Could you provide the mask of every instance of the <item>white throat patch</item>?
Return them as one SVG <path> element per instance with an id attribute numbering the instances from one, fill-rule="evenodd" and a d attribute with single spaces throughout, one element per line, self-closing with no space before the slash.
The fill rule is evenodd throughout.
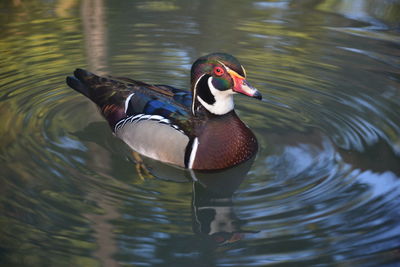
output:
<path id="1" fill-rule="evenodd" d="M 210 91 L 211 92 L 215 99 L 215 103 L 211 105 L 206 102 L 198 96 L 197 97 L 197 98 L 202 105 L 210 112 L 217 115 L 222 115 L 227 113 L 234 109 L 233 93 L 234 94 L 235 94 L 232 89 L 224 90 L 226 91 L 221 91 L 217 89 L 213 86 L 212 81 L 213 77 L 209 77 L 208 80 L 208 84 Z"/>

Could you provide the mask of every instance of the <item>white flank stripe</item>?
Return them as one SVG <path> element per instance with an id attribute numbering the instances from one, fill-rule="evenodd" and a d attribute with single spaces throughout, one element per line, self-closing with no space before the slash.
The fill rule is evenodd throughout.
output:
<path id="1" fill-rule="evenodd" d="M 165 118 L 159 115 L 153 115 L 149 118 L 152 120 L 159 120 L 160 121 L 164 119 Z"/>
<path id="2" fill-rule="evenodd" d="M 141 118 L 141 120 L 150 119 L 152 115 L 142 115 L 144 116 L 141 116 L 140 120 Z"/>
<path id="3" fill-rule="evenodd" d="M 192 149 L 189 160 L 188 168 L 191 169 L 192 169 L 195 159 L 197 150 L 198 148 L 199 143 L 198 140 L 197 136 L 194 140 L 192 147 Z"/>
<path id="4" fill-rule="evenodd" d="M 143 115 L 144 114 L 139 114 L 132 117 L 129 117 L 128 120 L 130 118 L 131 121 L 136 120 L 138 118 L 142 117 Z"/>
<path id="5" fill-rule="evenodd" d="M 160 119 L 160 123 L 165 123 L 169 124 L 170 122 L 170 120 L 165 118 L 161 120 Z"/>
<path id="6" fill-rule="evenodd" d="M 130 94 L 127 98 L 125 102 L 125 113 L 126 113 L 128 109 L 129 103 L 131 99 L 134 94 L 133 92 L 132 94 Z"/>
<path id="7" fill-rule="evenodd" d="M 186 135 L 184 131 L 180 129 L 179 125 L 172 124 L 170 120 L 159 115 L 154 115 L 136 114 L 138 115 L 128 117 L 119 121 L 115 126 L 114 128 L 114 132 L 121 129 L 122 128 L 128 123 L 136 123 L 140 121 L 148 120 L 152 120 L 160 123 L 164 123 L 184 134 Z"/>

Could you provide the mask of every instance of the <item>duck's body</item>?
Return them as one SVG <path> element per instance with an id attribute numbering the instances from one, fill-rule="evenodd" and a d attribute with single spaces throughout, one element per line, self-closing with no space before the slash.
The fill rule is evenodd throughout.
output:
<path id="1" fill-rule="evenodd" d="M 227 168 L 248 160 L 257 152 L 258 147 L 256 138 L 250 130 L 238 117 L 233 108 L 233 94 L 237 92 L 261 99 L 260 94 L 245 81 L 243 68 L 236 59 L 226 54 L 217 53 L 200 58 L 192 66 L 192 92 L 186 91 L 163 85 L 152 85 L 125 78 L 101 77 L 81 69 L 77 69 L 74 73 L 74 77 L 67 77 L 68 85 L 86 96 L 99 106 L 103 115 L 109 123 L 115 134 L 136 151 L 151 158 L 183 167 L 200 170 L 213 170 Z"/>

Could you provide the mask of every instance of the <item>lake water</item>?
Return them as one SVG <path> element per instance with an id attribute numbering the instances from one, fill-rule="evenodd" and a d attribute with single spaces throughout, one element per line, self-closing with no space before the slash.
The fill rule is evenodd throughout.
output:
<path id="1" fill-rule="evenodd" d="M 0 2 L 0 193 L 0 266 L 238 266 L 400 266 L 400 0 L 212 1 L 135 1 L 87 0 L 39 1 L 10 0 Z M 77 66 L 97 73 L 125 76 L 151 83 L 161 83 L 188 89 L 190 65 L 198 56 L 217 51 L 227 52 L 237 57 L 246 68 L 249 81 L 264 95 L 264 102 L 240 96 L 235 97 L 237 112 L 258 138 L 260 149 L 256 157 L 246 164 L 218 173 L 197 173 L 198 182 L 191 180 L 193 174 L 144 158 L 149 173 L 138 165 L 129 148 L 113 136 L 107 124 L 90 101 L 66 86 L 65 79 Z"/>

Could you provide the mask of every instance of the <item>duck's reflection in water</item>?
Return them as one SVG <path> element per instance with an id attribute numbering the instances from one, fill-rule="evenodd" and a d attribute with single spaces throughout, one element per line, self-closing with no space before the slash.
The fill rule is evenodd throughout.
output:
<path id="1" fill-rule="evenodd" d="M 152 175 L 160 179 L 178 182 L 186 182 L 192 179 L 192 215 L 193 229 L 194 233 L 213 242 L 217 245 L 222 245 L 232 243 L 240 240 L 244 237 L 246 233 L 254 233 L 251 231 L 245 231 L 241 229 L 245 222 L 236 216 L 234 204 L 232 198 L 235 192 L 246 177 L 254 161 L 255 157 L 235 167 L 219 171 L 197 171 L 180 169 L 175 167 L 157 162 L 150 159 L 144 158 L 145 165 Z"/>
<path id="2" fill-rule="evenodd" d="M 235 194 L 247 176 L 258 177 L 254 182 L 246 183 L 246 187 L 242 188 L 245 196 L 251 194 L 263 197 L 263 201 L 275 201 L 274 195 L 280 194 L 281 198 L 292 197 L 284 204 L 289 206 L 296 202 L 303 202 L 303 206 L 309 204 L 314 205 L 314 200 L 318 202 L 325 201 L 329 207 L 343 203 L 334 201 L 336 199 L 332 192 L 341 192 L 341 184 L 349 183 L 346 177 L 352 178 L 356 173 L 363 185 L 368 184 L 373 192 L 382 190 L 381 175 L 386 173 L 399 174 L 399 165 L 393 160 L 378 164 L 376 159 L 383 158 L 397 158 L 389 146 L 381 142 L 369 147 L 366 153 L 338 148 L 326 135 L 318 131 L 313 131 L 296 132 L 272 131 L 261 134 L 259 151 L 256 163 L 253 167 L 253 159 L 233 168 L 217 172 L 196 172 L 168 165 L 143 157 L 139 163 L 135 157 L 124 161 L 121 155 L 104 157 L 99 161 L 103 166 L 107 160 L 112 163 L 118 161 L 119 169 L 123 170 L 120 177 L 125 177 L 129 171 L 134 183 L 146 183 L 146 171 L 139 176 L 132 166 L 142 165 L 135 170 L 148 170 L 150 176 L 163 180 L 180 183 L 192 182 L 192 202 L 186 204 L 192 211 L 191 215 L 193 232 L 200 237 L 209 240 L 217 245 L 231 244 L 244 238 L 253 238 L 248 233 L 255 232 L 243 230 L 250 227 L 252 222 L 247 220 L 258 218 L 263 221 L 269 213 L 267 208 L 257 208 L 245 213 L 234 213 L 237 209 L 243 210 L 243 203 L 239 203 L 235 209 Z M 104 123 L 92 123 L 81 133 L 76 133 L 82 139 L 86 137 L 100 145 L 107 144 L 108 140 L 112 139 L 111 134 L 103 136 L 96 134 L 104 131 L 105 127 Z M 265 228 L 257 224 L 256 229 L 262 233 Z M 390 183 L 385 189 L 389 192 L 392 187 Z M 132 152 L 127 147 L 125 156 Z M 125 145 L 121 143 L 120 149 L 125 149 Z M 356 197 L 350 195 L 349 202 Z M 180 211 L 174 211 L 174 217 Z M 392 182 L 390 174 L 388 180 Z M 112 150 L 108 147 L 106 151 Z"/>
<path id="3" fill-rule="evenodd" d="M 242 239 L 246 233 L 252 232 L 250 231 L 242 231 L 241 226 L 246 222 L 238 218 L 235 213 L 234 204 L 232 198 L 234 193 L 238 188 L 246 176 L 253 162 L 253 159 L 245 163 L 227 170 L 216 172 L 191 172 L 193 179 L 192 204 L 193 231 L 202 237 L 207 238 L 213 241 L 218 245 L 223 245 L 236 242 Z"/>

